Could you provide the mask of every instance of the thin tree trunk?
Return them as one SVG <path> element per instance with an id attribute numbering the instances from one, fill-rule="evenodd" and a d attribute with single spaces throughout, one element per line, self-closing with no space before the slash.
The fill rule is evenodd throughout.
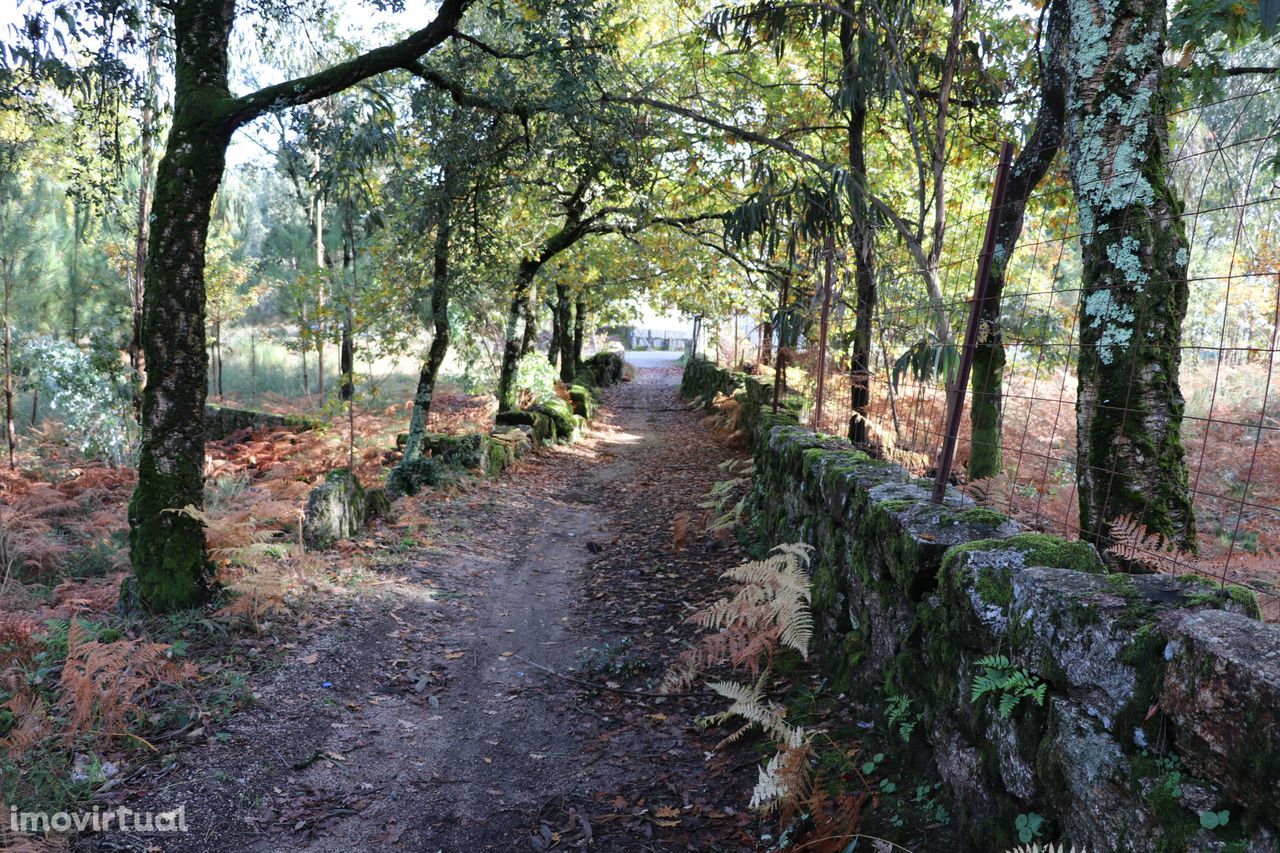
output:
<path id="1" fill-rule="evenodd" d="M 565 343 L 570 334 L 568 317 L 569 299 L 567 287 L 563 282 L 558 280 L 555 284 L 556 298 L 552 315 L 553 320 L 552 335 L 548 353 L 550 363 L 555 366 L 559 363 L 562 374 L 564 366 L 562 356 L 566 348 Z"/>
<path id="2" fill-rule="evenodd" d="M 794 259 L 794 238 L 790 238 L 788 249 L 789 267 L 787 273 L 782 277 L 778 314 L 779 341 L 776 351 L 775 373 L 773 393 L 772 410 L 777 413 L 785 387 L 786 381 L 785 375 L 788 331 L 788 321 L 787 306 L 791 277 L 791 269 L 790 265 Z"/>
<path id="3" fill-rule="evenodd" d="M 575 319 L 574 303 L 570 298 L 566 288 L 565 292 L 560 296 L 557 306 L 561 331 L 559 358 L 560 362 L 560 378 L 566 384 L 572 384 L 576 379 L 578 363 L 574 348 L 575 334 Z"/>
<path id="4" fill-rule="evenodd" d="M 33 389 L 31 415 L 31 421 L 30 425 L 34 428 L 38 425 L 38 418 L 39 390 L 38 387 Z"/>
<path id="5" fill-rule="evenodd" d="M 4 362 L 5 431 L 8 455 L 8 462 L 11 469 L 15 468 L 16 434 L 14 422 L 14 398 L 11 355 L 12 343 L 10 316 L 11 285 L 9 263 L 8 259 L 2 259 L 0 264 L 4 264 L 3 302 L 4 346 L 3 358 Z"/>
<path id="6" fill-rule="evenodd" d="M 1066 0 L 1051 0 L 1044 35 L 1043 65 L 1039 111 L 1029 139 L 1012 166 L 1004 204 L 997 222 L 996 252 L 992 259 L 984 300 L 980 308 L 978 333 L 974 350 L 971 383 L 971 419 L 972 437 L 968 476 L 972 480 L 996 476 L 1002 471 L 1002 375 L 1005 359 L 1002 335 L 1001 303 L 1008 261 L 1021 235 L 1027 201 L 1049 169 L 1060 147 L 1065 117 L 1067 75 L 1066 60 L 1068 13 Z"/>
<path id="7" fill-rule="evenodd" d="M 869 389 L 872 336 L 872 322 L 877 300 L 875 272 L 875 232 L 867 202 L 868 181 L 865 156 L 865 129 L 867 114 L 867 87 L 859 72 L 860 56 L 866 45 L 866 21 L 862 19 L 860 6 L 846 0 L 843 6 L 840 37 L 843 68 L 842 84 L 849 102 L 847 137 L 850 172 L 853 176 L 851 197 L 852 219 L 851 233 L 855 265 L 856 312 L 850 371 L 851 412 L 848 430 L 849 441 L 859 445 L 868 444 Z"/>
<path id="8" fill-rule="evenodd" d="M 310 333 L 309 329 L 305 302 L 300 303 L 300 339 L 301 343 L 300 350 L 302 380 L 304 395 L 309 399 L 311 395 L 311 385 L 309 377 L 307 356 L 308 350 L 307 342 Z"/>
<path id="9" fill-rule="evenodd" d="M 256 378 L 256 326 L 250 326 L 250 347 L 249 351 L 250 361 L 250 378 L 251 384 L 250 393 L 251 402 L 255 404 L 257 399 Z"/>
<path id="10" fill-rule="evenodd" d="M 154 171 L 154 152 L 156 103 L 158 88 L 158 56 L 160 36 L 157 17 L 159 8 L 152 4 L 149 8 L 145 88 L 141 117 L 141 131 L 139 161 L 139 180 L 133 277 L 130 289 L 132 313 L 132 335 L 128 349 L 130 365 L 134 372 L 134 402 L 135 416 L 141 419 L 142 389 L 145 382 L 145 364 L 142 347 L 143 311 L 147 247 L 150 229 L 151 187 Z"/>
<path id="11" fill-rule="evenodd" d="M 450 329 L 448 317 L 449 291 L 449 253 L 450 249 L 452 202 L 446 194 L 440 203 L 438 224 L 434 250 L 431 296 L 431 318 L 433 325 L 433 336 L 427 359 L 420 372 L 403 460 L 410 461 L 420 455 L 423 434 L 426 432 L 438 374 L 446 356 L 450 340 Z M 446 177 L 445 188 L 450 184 Z"/>
<path id="12" fill-rule="evenodd" d="M 1181 431 L 1184 402 L 1179 386 L 1181 331 L 1188 303 L 1188 251 L 1182 204 L 1170 182 L 1168 139 L 1169 83 L 1162 57 L 1165 46 L 1166 4 L 1161 0 L 1135 0 L 1118 6 L 1105 0 L 1073 0 L 1068 117 L 1071 168 L 1080 219 L 1083 275 L 1080 317 L 1077 480 L 1082 539 L 1104 546 L 1110 541 L 1110 524 L 1129 515 L 1173 545 L 1194 550 L 1196 530 Z M 1090 23 L 1089 33 L 1079 32 L 1083 22 Z"/>
<path id="13" fill-rule="evenodd" d="M 573 330 L 572 351 L 570 360 L 574 366 L 575 374 L 583 361 L 583 352 L 585 340 L 585 334 L 587 315 L 587 305 L 584 297 L 580 294 L 576 301 L 574 315 Z"/>
<path id="14" fill-rule="evenodd" d="M 214 344 L 215 362 L 216 392 L 219 398 L 224 397 L 223 382 L 223 363 L 222 354 L 221 321 L 214 322 Z"/>
<path id="15" fill-rule="evenodd" d="M 316 345 L 316 365 L 317 393 L 323 406 L 325 394 L 325 368 L 324 359 L 325 329 L 324 318 L 325 296 L 325 276 L 328 265 L 323 241 L 324 233 L 324 225 L 325 203 L 323 195 L 317 193 L 314 203 L 314 214 L 313 218 L 315 245 L 315 261 L 318 272 L 316 297 L 317 303 L 316 320 L 317 324 Z M 319 155 L 317 154 L 317 171 L 319 167 Z"/>
<path id="16" fill-rule="evenodd" d="M 341 335 L 340 362 L 341 383 L 339 396 L 342 401 L 352 402 L 354 395 L 354 318 L 351 304 L 350 291 L 348 291 L 344 311 L 343 323 Z M 347 233 L 344 237 L 343 258 L 344 273 L 347 269 L 353 269 L 352 287 L 355 288 L 354 273 L 355 258 L 354 237 L 349 215 L 343 220 Z"/>

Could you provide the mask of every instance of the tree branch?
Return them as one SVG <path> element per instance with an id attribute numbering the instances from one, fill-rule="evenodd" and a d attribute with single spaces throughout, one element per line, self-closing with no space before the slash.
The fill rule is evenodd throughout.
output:
<path id="1" fill-rule="evenodd" d="M 234 100 L 226 118 L 233 127 L 239 127 L 266 113 L 304 104 L 339 92 L 363 80 L 387 71 L 404 68 L 443 42 L 454 30 L 472 0 L 443 0 L 436 16 L 427 26 L 397 42 L 377 48 L 313 74 L 263 88 Z"/>
<path id="2" fill-rule="evenodd" d="M 446 93 L 459 105 L 496 113 L 516 116 L 522 119 L 528 119 L 533 112 L 541 111 L 541 108 L 535 108 L 523 103 L 505 104 L 491 98 L 468 91 L 460 84 L 429 68 L 416 59 L 403 66 L 405 70 L 432 86 Z"/>

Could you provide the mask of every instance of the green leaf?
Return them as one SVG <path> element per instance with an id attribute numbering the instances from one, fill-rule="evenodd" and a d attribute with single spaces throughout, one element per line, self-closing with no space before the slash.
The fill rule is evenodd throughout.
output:
<path id="1" fill-rule="evenodd" d="M 1212 830 L 1216 828 L 1221 824 L 1217 813 L 1210 811 L 1205 811 L 1200 813 L 1199 817 L 1200 823 L 1203 828 Z"/>

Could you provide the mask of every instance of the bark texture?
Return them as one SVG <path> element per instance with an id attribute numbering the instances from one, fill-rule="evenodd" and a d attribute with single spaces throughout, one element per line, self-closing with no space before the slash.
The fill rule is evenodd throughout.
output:
<path id="1" fill-rule="evenodd" d="M 1083 275 L 1080 314 L 1077 477 L 1082 539 L 1106 545 L 1112 521 L 1130 515 L 1173 544 L 1190 549 L 1195 547 L 1194 517 L 1180 432 L 1184 406 L 1179 384 L 1181 330 L 1188 300 L 1188 247 L 1180 202 L 1169 180 L 1167 79 L 1162 57 L 1165 46 L 1166 6 L 1161 0 L 1069 0 L 1070 27 L 1068 125 L 1072 173 L 1082 232 Z"/>
<path id="2" fill-rule="evenodd" d="M 227 85 L 227 38 L 232 22 L 231 4 L 187 2 L 175 10 L 176 65 L 174 113 L 165 152 L 157 168 L 143 305 L 143 351 L 148 370 L 142 400 L 138 482 L 129 507 L 131 557 L 139 602 L 151 610 L 170 610 L 198 605 L 207 599 L 212 588 L 212 569 L 205 552 L 202 522 L 182 510 L 203 508 L 204 427 L 203 420 L 207 384 L 204 261 L 210 214 L 233 127 L 222 118 L 231 99 Z"/>

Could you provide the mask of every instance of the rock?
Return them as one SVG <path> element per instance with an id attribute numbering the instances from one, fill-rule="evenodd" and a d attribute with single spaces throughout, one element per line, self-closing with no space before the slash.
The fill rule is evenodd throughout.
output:
<path id="1" fill-rule="evenodd" d="M 555 439 L 555 428 L 554 423 L 548 413 L 537 408 L 528 410 L 500 412 L 496 415 L 495 422 L 497 426 L 510 426 L 527 427 L 527 433 L 534 448 L 539 448 Z"/>
<path id="2" fill-rule="evenodd" d="M 488 467 L 490 455 L 489 436 L 483 433 L 466 433 L 458 435 L 428 432 L 423 434 L 418 449 L 419 455 L 432 457 L 447 465 L 462 469 L 483 469 Z"/>
<path id="3" fill-rule="evenodd" d="M 330 471 L 321 485 L 312 490 L 307 499 L 302 528 L 303 540 L 307 547 L 317 549 L 328 547 L 337 541 L 351 536 L 363 527 L 367 513 L 367 498 L 365 490 L 347 468 L 340 468 Z"/>
<path id="4" fill-rule="evenodd" d="M 588 373 L 593 384 L 598 387 L 603 387 L 614 384 L 621 380 L 624 370 L 624 357 L 621 351 L 615 350 L 606 350 L 588 358 L 582 364 L 580 370 Z"/>
<path id="5" fill-rule="evenodd" d="M 386 520 L 392 517 L 391 501 L 385 489 L 381 488 L 375 488 L 366 490 L 366 521 L 377 519 Z"/>
<path id="6" fill-rule="evenodd" d="M 1062 834 L 1091 851 L 1110 853 L 1157 849 L 1159 833 L 1155 819 L 1143 801 L 1132 796 L 1128 784 L 1131 767 L 1116 742 L 1092 719 L 1064 699 L 1052 699 L 1050 706 L 1050 733 L 1042 748 L 1039 771 L 1048 784 Z"/>
<path id="7" fill-rule="evenodd" d="M 1271 824 L 1280 824 L 1280 626 L 1257 623 L 1246 617 L 1217 609 L 1175 614 L 1168 621 L 1170 640 L 1164 652 L 1168 665 L 1159 699 L 1161 708 L 1177 728 L 1177 744 L 1187 768 L 1198 775 L 1213 780 L 1231 796 L 1262 813 Z"/>
<path id="8" fill-rule="evenodd" d="M 557 396 L 546 400 L 539 404 L 534 411 L 543 413 L 551 420 L 556 438 L 567 441 L 571 441 L 576 437 L 578 424 L 574 419 L 574 413 L 570 404 Z"/>
<path id="9" fill-rule="evenodd" d="M 594 414 L 595 400 L 591 391 L 581 385 L 572 385 L 569 390 L 572 402 L 574 413 L 588 420 L 592 419 Z"/>
<path id="10" fill-rule="evenodd" d="M 389 498 L 394 499 L 406 495 L 415 495 L 424 487 L 435 487 L 448 479 L 447 465 L 432 457 L 419 457 L 401 460 L 392 471 L 387 480 L 386 491 Z"/>

